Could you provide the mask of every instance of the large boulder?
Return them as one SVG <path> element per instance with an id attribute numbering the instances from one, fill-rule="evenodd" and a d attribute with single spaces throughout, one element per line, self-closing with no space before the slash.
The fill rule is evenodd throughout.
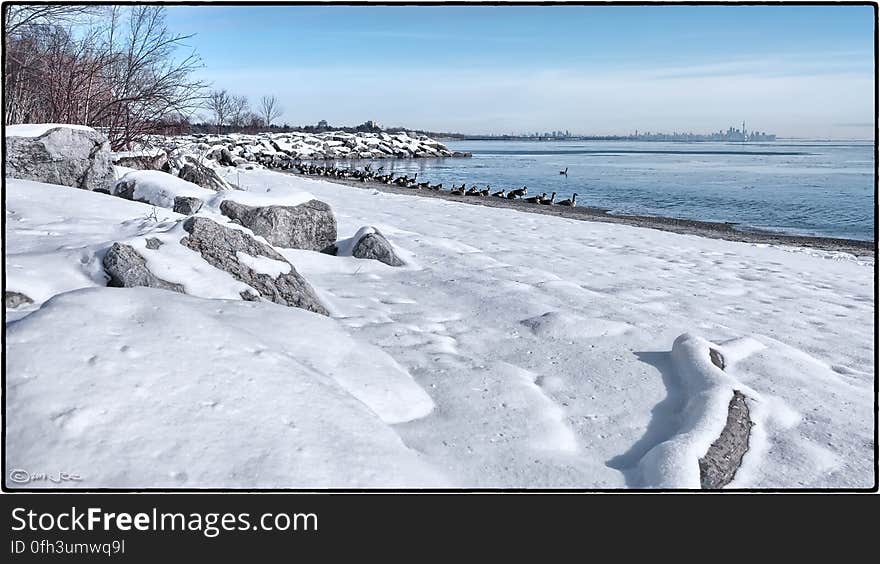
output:
<path id="1" fill-rule="evenodd" d="M 183 223 L 183 228 L 189 235 L 180 240 L 181 244 L 201 254 L 202 258 L 211 265 L 229 273 L 236 279 L 255 289 L 265 299 L 280 304 L 304 309 L 325 315 L 328 313 L 307 281 L 290 265 L 288 272 L 272 273 L 260 272 L 242 261 L 242 255 L 256 258 L 263 257 L 288 265 L 287 260 L 271 247 L 258 241 L 241 230 L 222 226 L 211 220 L 204 217 L 195 216 L 188 219 Z"/>
<path id="2" fill-rule="evenodd" d="M 6 132 L 6 175 L 10 177 L 91 190 L 107 190 L 116 181 L 108 141 L 103 135 L 88 127 L 48 124 L 8 126 Z"/>
<path id="3" fill-rule="evenodd" d="M 146 261 L 134 248 L 129 245 L 118 243 L 114 243 L 104 256 L 102 263 L 105 271 L 110 278 L 107 286 L 116 287 L 149 287 L 169 290 L 180 293 L 185 293 L 183 285 L 169 282 L 157 277 L 148 269 Z"/>
<path id="4" fill-rule="evenodd" d="M 226 200 L 221 203 L 220 209 L 222 213 L 264 238 L 273 245 L 281 247 L 310 250 L 322 250 L 336 241 L 337 233 L 337 223 L 329 204 L 316 200 L 312 200 L 296 206 L 267 206 L 257 207 L 244 205 L 230 200 Z"/>

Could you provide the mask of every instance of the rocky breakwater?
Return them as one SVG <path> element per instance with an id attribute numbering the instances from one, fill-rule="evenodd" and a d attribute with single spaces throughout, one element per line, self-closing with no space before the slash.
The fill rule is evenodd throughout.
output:
<path id="1" fill-rule="evenodd" d="M 407 134 L 330 132 L 315 134 L 289 132 L 283 133 L 240 134 L 234 133 L 221 135 L 199 134 L 168 137 L 151 137 L 148 141 L 151 162 L 155 162 L 155 152 L 157 148 L 164 150 L 169 158 L 166 167 L 175 168 L 173 162 L 187 159 L 209 159 L 226 166 L 246 166 L 257 164 L 272 168 L 289 168 L 294 161 L 311 160 L 468 157 L 470 153 L 450 151 L 445 145 L 424 135 L 411 135 Z"/>

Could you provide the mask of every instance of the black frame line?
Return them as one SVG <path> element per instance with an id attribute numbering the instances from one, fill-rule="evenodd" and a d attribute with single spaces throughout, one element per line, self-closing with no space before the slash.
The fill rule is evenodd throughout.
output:
<path id="1" fill-rule="evenodd" d="M 576 494 L 599 493 L 625 494 L 664 493 L 734 494 L 741 493 L 781 493 L 785 494 L 818 493 L 878 493 L 878 395 L 880 391 L 877 374 L 879 334 L 875 325 L 874 338 L 874 485 L 868 488 L 742 488 L 717 490 L 650 488 L 593 489 L 589 488 L 328 488 L 321 489 L 277 488 L 69 488 L 9 488 L 6 484 L 7 469 L 6 450 L 6 361 L 0 369 L 0 384 L 4 393 L 4 400 L 0 410 L 2 422 L 0 456 L 3 475 L 0 491 L 7 494 L 95 494 L 158 493 L 181 494 L 205 493 L 248 494 L 382 494 L 392 493 L 407 494 L 502 494 L 507 493 L 530 494 Z M 500 7 L 535 6 L 753 6 L 760 5 L 783 6 L 872 6 L 874 14 L 874 182 L 874 260 L 875 318 L 878 282 L 877 257 L 878 220 L 876 211 L 878 192 L 878 108 L 878 19 L 879 2 L 853 0 L 812 2 L 775 0 L 753 1 L 703 1 L 687 0 L 679 2 L 660 0 L 655 2 L 622 0 L 594 1 L 528 1 L 524 2 L 484 1 L 408 1 L 402 2 L 370 1 L 264 1 L 244 2 L 240 0 L 146 2 L 83 1 L 54 1 L 59 4 L 197 6 L 326 6 L 416 6 L 431 7 L 454 6 L 496 6 Z M 2 243 L 2 290 L 6 291 L 6 218 L 4 213 L 0 221 L 3 232 Z M 5 158 L 0 166 L 2 180 L 3 208 L 6 204 L 6 166 Z M 6 354 L 5 329 L 6 315 L 5 308 L 0 316 L 4 327 L 2 348 L 4 359 Z M 5 118 L 0 126 L 3 136 L 0 142 L 4 156 L 6 152 Z M 29 2 L 3 2 L 4 14 L 6 6 L 28 4 Z M 2 30 L 2 40 L 5 45 L 6 33 L 5 26 Z M 6 86 L 4 73 L 1 81 L 4 92 Z"/>

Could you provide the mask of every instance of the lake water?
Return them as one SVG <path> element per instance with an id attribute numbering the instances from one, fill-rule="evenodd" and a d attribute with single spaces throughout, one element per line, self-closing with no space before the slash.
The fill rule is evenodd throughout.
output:
<path id="1" fill-rule="evenodd" d="M 442 182 L 447 190 L 451 184 L 488 185 L 494 190 L 528 186 L 529 194 L 557 192 L 557 201 L 577 192 L 577 204 L 608 209 L 612 212 L 734 223 L 743 229 L 754 228 L 797 234 L 872 240 L 875 207 L 873 142 L 776 141 L 771 143 L 583 142 L 462 141 L 445 143 L 452 150 L 473 152 L 471 159 L 422 159 L 378 162 L 396 173 L 418 173 L 419 181 Z M 568 167 L 567 177 L 558 173 Z"/>

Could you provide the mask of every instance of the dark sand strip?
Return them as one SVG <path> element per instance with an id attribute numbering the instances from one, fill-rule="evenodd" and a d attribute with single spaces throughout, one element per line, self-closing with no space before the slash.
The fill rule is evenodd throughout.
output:
<path id="1" fill-rule="evenodd" d="M 618 223 L 704 237 L 759 244 L 782 245 L 812 248 L 829 251 L 841 251 L 864 257 L 876 255 L 876 242 L 849 239 L 788 235 L 754 229 L 746 230 L 736 229 L 736 224 L 711 222 L 651 216 L 609 214 L 606 209 L 578 206 L 573 208 L 553 205 L 530 204 L 520 200 L 509 200 L 505 198 L 472 196 L 455 196 L 446 191 L 404 188 L 371 181 L 365 182 L 319 176 L 310 176 L 288 171 L 275 171 L 302 177 L 326 181 L 362 189 L 375 189 L 383 192 L 443 199 L 474 205 L 512 209 L 529 213 L 549 215 L 579 220 Z"/>

